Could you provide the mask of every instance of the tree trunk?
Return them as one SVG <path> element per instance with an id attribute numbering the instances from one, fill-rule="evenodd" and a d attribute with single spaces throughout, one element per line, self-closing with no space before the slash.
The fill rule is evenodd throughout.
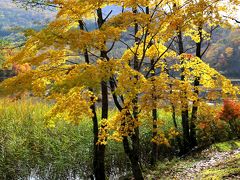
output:
<path id="1" fill-rule="evenodd" d="M 175 128 L 176 129 L 178 129 L 178 126 L 176 120 L 176 112 L 175 107 L 172 103 L 172 117 Z M 179 154 L 182 155 L 183 153 L 183 149 L 181 141 L 181 139 L 178 135 L 176 138 L 176 139 L 178 147 L 180 151 Z"/>
<path id="2" fill-rule="evenodd" d="M 186 153 L 188 151 L 190 144 L 189 145 L 190 141 L 189 126 L 188 114 L 188 110 L 183 110 L 182 113 L 182 120 L 183 136 L 183 149 L 184 147 L 183 152 Z M 184 108 L 186 108 L 185 106 Z"/>
<path id="3" fill-rule="evenodd" d="M 189 146 L 190 141 L 189 126 L 189 118 L 188 105 L 188 101 L 186 96 L 186 92 L 184 90 L 183 94 L 182 107 L 181 117 L 182 115 L 182 120 L 183 138 L 183 153 L 185 153 L 188 151 L 190 144 Z M 182 36 L 181 30 L 178 35 L 178 40 L 179 40 L 178 44 L 179 48 L 179 53 L 180 55 L 184 53 L 184 48 Z M 185 81 L 185 76 L 183 75 L 181 75 L 181 80 L 184 81 Z M 184 72 L 184 68 L 182 68 L 181 71 L 182 74 Z"/>
<path id="4" fill-rule="evenodd" d="M 105 81 L 101 82 L 102 100 L 102 119 L 107 119 L 108 117 L 108 91 L 107 82 L 103 82 Z"/>
<path id="5" fill-rule="evenodd" d="M 94 175 L 96 179 L 97 180 L 104 180 L 106 179 L 105 172 L 105 166 L 104 162 L 105 152 L 105 145 L 103 145 L 97 144 L 98 140 L 98 131 L 99 133 L 98 127 L 98 123 L 95 106 L 94 104 L 91 108 L 94 115 L 92 119 L 93 119 L 93 124 L 94 142 L 94 150 L 93 165 Z"/>
<path id="6" fill-rule="evenodd" d="M 136 143 L 134 139 L 137 137 L 134 134 L 131 138 L 133 145 L 133 148 L 130 147 L 129 142 L 127 137 L 123 137 L 123 144 L 125 153 L 126 153 L 130 160 L 131 164 L 131 166 L 133 174 L 135 180 L 144 180 L 142 173 L 141 166 L 140 166 L 138 154 L 135 151 L 137 150 L 134 147 L 135 145 L 136 147 Z"/>
<path id="7" fill-rule="evenodd" d="M 198 101 L 195 101 L 193 102 L 192 113 L 190 125 L 190 143 L 192 149 L 194 147 L 197 146 L 196 128 L 196 125 L 195 124 L 197 119 L 198 105 L 197 106 Z M 194 87 L 197 88 L 195 87 L 199 86 L 199 78 L 196 78 L 194 82 Z M 198 97 L 198 95 L 199 93 L 197 89 L 193 92 L 195 92 Z"/>
<path id="8" fill-rule="evenodd" d="M 131 140 L 132 148 L 130 148 L 129 144 L 128 139 L 127 137 L 123 137 L 123 144 L 125 152 L 128 156 L 130 160 L 133 174 L 135 180 L 143 180 L 143 178 L 140 161 L 140 146 L 139 131 L 139 127 L 136 127 L 134 130 L 134 134 L 132 134 L 130 138 Z M 132 100 L 133 106 L 133 117 L 137 122 L 138 120 L 138 97 L 136 94 L 136 97 Z M 133 59 L 134 63 L 133 65 L 135 70 L 138 70 L 138 58 L 136 54 L 135 54 Z M 139 43 L 139 41 L 136 35 L 138 31 L 138 25 L 139 24 L 135 23 L 134 30 L 135 39 L 135 43 Z M 137 9 L 133 9 L 133 13 L 137 13 Z M 138 76 L 135 76 L 136 79 L 138 79 Z"/>
<path id="9" fill-rule="evenodd" d="M 104 162 L 105 152 L 105 145 L 99 145 L 97 144 L 98 140 L 99 129 L 98 128 L 98 119 L 97 117 L 95 103 L 89 108 L 91 108 L 93 115 L 92 119 L 93 123 L 93 132 L 94 136 L 93 143 L 93 171 L 94 175 L 97 180 L 104 180 L 106 179 L 105 172 L 105 166 Z M 90 63 L 87 48 L 84 53 L 84 55 L 85 63 L 89 64 Z M 104 110 L 101 112 L 104 112 L 102 116 L 107 117 L 107 113 L 106 112 L 108 111 L 105 104 L 106 104 L 106 99 L 105 94 L 103 99 L 105 100 L 104 103 Z M 79 20 L 79 26 L 81 30 L 84 30 L 84 26 L 83 21 Z M 89 89 L 90 91 L 92 90 L 90 89 Z M 104 90 L 105 92 L 105 89 Z"/>
<path id="10" fill-rule="evenodd" d="M 192 115 L 190 123 L 190 142 L 191 148 L 197 146 L 196 128 L 196 124 L 198 109 L 198 99 L 197 100 L 193 102 L 192 113 Z M 196 56 L 201 59 L 202 57 L 201 51 L 202 45 L 202 27 L 199 27 L 198 29 L 200 38 L 200 42 L 198 43 L 196 43 Z M 200 77 L 195 77 L 194 84 L 194 91 L 197 97 L 198 98 L 199 94 L 198 87 L 200 84 Z"/>
<path id="11" fill-rule="evenodd" d="M 152 111 L 152 124 L 153 122 L 152 129 L 152 138 L 155 138 L 157 135 L 157 110 L 156 105 Z M 150 162 L 153 167 L 156 164 L 158 156 L 158 144 L 157 146 L 156 142 L 152 142 L 151 160 Z M 155 95 L 154 94 L 155 90 L 156 92 L 156 88 L 154 84 L 154 80 L 152 80 L 153 91 L 152 98 L 155 102 L 154 103 L 158 100 L 157 99 Z M 151 60 L 151 67 L 153 70 L 152 74 L 151 72 L 151 77 L 154 77 L 156 74 L 154 64 L 154 60 Z M 147 9 L 148 11 L 148 8 Z"/>
<path id="12" fill-rule="evenodd" d="M 158 145 L 154 142 L 152 142 L 152 146 L 151 159 L 151 165 L 154 166 L 156 164 L 158 155 Z M 153 130 L 152 134 L 152 138 L 154 138 L 157 134 L 156 129 L 157 131 L 157 123 L 156 125 L 157 121 L 157 109 L 153 109 L 152 112 L 153 123 L 153 127 L 152 131 Z"/>
<path id="13" fill-rule="evenodd" d="M 105 174 L 105 145 L 98 145 L 97 147 L 97 151 L 96 155 L 98 158 L 98 162 L 97 167 L 95 172 L 96 176 L 96 180 L 104 180 L 106 179 Z M 102 119 L 107 119 L 108 117 L 108 91 L 107 82 L 102 81 L 101 84 L 102 105 Z M 102 9 L 100 8 L 98 9 L 97 10 L 97 14 L 98 18 L 97 20 L 98 24 L 98 28 L 100 29 L 104 23 L 104 20 L 102 14 Z M 109 60 L 108 55 L 107 57 L 107 52 L 103 50 L 100 51 L 100 56 L 104 59 Z M 101 172 L 98 172 L 99 171 Z"/>

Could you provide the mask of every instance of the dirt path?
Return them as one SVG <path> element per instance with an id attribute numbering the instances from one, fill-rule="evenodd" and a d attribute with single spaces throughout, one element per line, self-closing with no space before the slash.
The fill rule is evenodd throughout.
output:
<path id="1" fill-rule="evenodd" d="M 150 173 L 145 179 L 157 180 L 161 179 L 166 180 L 205 180 L 209 180 L 213 179 L 216 180 L 227 179 L 240 180 L 240 148 L 231 150 L 224 152 L 220 152 L 216 150 L 208 149 L 196 155 L 190 156 L 186 158 L 174 160 L 164 164 L 160 165 L 161 167 Z"/>
<path id="2" fill-rule="evenodd" d="M 235 167 L 234 165 L 235 165 L 239 164 L 240 160 L 240 148 L 238 149 L 227 152 L 214 152 L 207 154 L 206 152 L 206 159 L 193 163 L 192 165 L 193 166 L 186 169 L 181 172 L 175 172 L 177 173 L 172 175 L 177 179 L 184 179 L 188 180 L 193 179 L 213 179 L 214 177 L 218 178 L 218 176 L 223 176 L 224 179 L 224 174 L 221 173 L 225 173 L 226 176 L 225 179 L 230 179 L 228 178 L 236 179 L 240 179 L 240 165 Z M 239 172 L 237 172 L 233 171 L 231 170 L 235 170 Z M 227 170 L 229 171 L 231 172 L 227 172 Z M 221 178 L 219 177 L 219 179 L 223 179 Z"/>

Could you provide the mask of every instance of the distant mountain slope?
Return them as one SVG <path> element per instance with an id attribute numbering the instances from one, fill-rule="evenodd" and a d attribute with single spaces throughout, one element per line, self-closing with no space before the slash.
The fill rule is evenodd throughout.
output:
<path id="1" fill-rule="evenodd" d="M 216 40 L 215 41 L 210 47 L 207 53 L 205 58 L 207 62 L 209 62 L 211 66 L 222 72 L 225 75 L 229 77 L 233 77 L 238 78 L 240 77 L 240 29 L 235 29 L 237 30 L 230 31 L 222 30 L 218 35 L 220 36 L 215 36 Z"/>
<path id="2" fill-rule="evenodd" d="M 10 0 L 0 0 L 0 38 L 6 38 L 14 41 L 16 38 L 16 32 L 21 31 L 19 30 L 30 28 L 41 29 L 46 22 L 48 22 L 52 19 L 54 18 L 55 14 L 54 12 L 46 10 L 36 9 L 32 10 L 28 8 L 28 10 L 25 9 L 18 4 L 19 5 L 17 5 Z M 103 16 L 106 17 L 109 13 L 111 10 L 111 15 L 115 15 L 121 12 L 121 7 L 114 6 L 110 6 L 103 9 Z M 93 28 L 94 24 L 95 23 L 90 22 L 91 26 L 90 28 Z"/>
<path id="3" fill-rule="evenodd" d="M 46 10 L 27 10 L 14 4 L 11 0 L 0 0 L 0 39 L 3 39 L 15 42 L 24 41 L 24 36 L 22 36 L 20 32 L 24 29 L 31 28 L 37 29 L 41 29 L 45 24 L 53 19 L 56 13 Z M 210 65 L 220 71 L 224 74 L 230 77 L 240 77 L 240 29 L 231 32 L 220 28 L 214 32 L 212 44 L 209 49 L 204 58 Z M 111 16 L 120 13 L 122 9 L 118 6 L 108 6 L 103 9 L 103 16 L 106 17 L 111 11 Z M 114 51 L 114 55 L 121 56 L 122 52 L 126 47 L 120 43 L 116 43 L 116 47 Z M 87 22 L 88 30 L 91 30 L 97 27 L 96 23 L 92 21 Z M 124 39 L 125 42 L 129 41 L 129 39 Z"/>
<path id="4" fill-rule="evenodd" d="M 54 14 L 51 12 L 38 10 L 40 11 L 27 10 L 27 11 L 23 8 L 19 7 L 10 0 L 0 0 L 0 38 L 7 38 L 13 41 L 16 37 L 16 33 L 21 30 L 23 29 L 32 28 L 40 28 L 48 21 L 54 17 Z"/>

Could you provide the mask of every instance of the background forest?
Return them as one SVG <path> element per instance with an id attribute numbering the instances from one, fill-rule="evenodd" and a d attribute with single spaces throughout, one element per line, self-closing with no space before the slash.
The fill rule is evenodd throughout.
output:
<path id="1" fill-rule="evenodd" d="M 26 40 L 22 33 L 24 29 L 32 28 L 40 30 L 42 28 L 51 20 L 53 19 L 56 13 L 52 11 L 44 9 L 44 11 L 37 9 L 34 10 L 22 8 L 11 2 L 11 0 L 2 0 L 0 3 L 0 37 L 2 42 L 2 46 L 8 43 L 20 44 Z M 239 29 L 231 31 L 223 28 L 219 27 L 213 35 L 212 39 L 212 43 L 210 48 L 204 58 L 204 60 L 223 74 L 230 78 L 240 78 L 240 72 L 238 68 L 240 64 L 239 55 L 240 42 Z M 116 47 L 114 53 L 121 54 L 121 49 L 124 45 L 119 43 L 119 47 Z M 90 24 L 89 29 L 94 29 L 96 25 L 93 20 Z M 121 10 L 118 7 L 115 11 L 115 14 Z M 129 41 L 126 38 L 125 41 Z"/>

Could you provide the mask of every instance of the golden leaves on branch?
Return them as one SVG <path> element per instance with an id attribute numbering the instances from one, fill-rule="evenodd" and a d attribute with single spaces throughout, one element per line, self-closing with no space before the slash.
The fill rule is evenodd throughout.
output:
<path id="1" fill-rule="evenodd" d="M 74 124 L 79 124 L 84 117 L 93 117 L 91 107 L 95 102 L 100 93 L 100 85 L 103 80 L 108 85 L 109 80 L 114 80 L 115 86 L 112 93 L 122 100 L 121 104 L 123 109 L 112 118 L 102 120 L 99 131 L 99 144 L 106 144 L 106 138 L 122 141 L 122 137 L 130 136 L 135 133 L 135 129 L 141 126 L 144 118 L 154 109 L 164 109 L 171 112 L 173 106 L 178 114 L 183 108 L 182 103 L 191 104 L 196 101 L 200 104 L 211 100 L 215 100 L 222 97 L 235 96 L 239 93 L 239 89 L 233 86 L 231 82 L 197 57 L 191 54 L 184 53 L 178 56 L 178 52 L 170 45 L 176 45 L 176 37 L 181 32 L 184 37 L 188 36 L 192 43 L 210 40 L 211 34 L 208 29 L 216 26 L 225 24 L 220 16 L 222 11 L 227 10 L 219 4 L 220 0 L 215 2 L 207 1 L 160 1 L 136 0 L 122 0 L 118 1 L 106 0 L 90 0 L 86 1 L 68 0 L 53 0 L 54 4 L 59 5 L 58 13 L 55 19 L 49 25 L 39 32 L 33 31 L 28 32 L 29 37 L 23 49 L 14 56 L 9 58 L 7 64 L 19 64 L 18 75 L 1 83 L 0 88 L 3 93 L 8 94 L 29 90 L 37 96 L 47 97 L 56 103 L 49 115 L 52 127 L 55 118 L 60 117 Z M 104 24 L 99 28 L 88 30 L 85 23 L 96 16 L 96 10 L 109 5 L 121 6 L 125 7 L 124 12 L 104 18 Z M 153 142 L 160 144 L 169 144 L 168 140 L 178 136 L 178 131 L 171 128 L 169 133 L 164 133 L 160 130 L 156 130 L 157 136 L 153 138 Z M 120 57 L 100 57 L 103 53 L 107 53 L 109 49 L 109 44 L 120 43 L 124 45 L 124 50 Z M 229 57 L 232 54 L 232 50 L 228 48 L 225 50 Z M 199 86 L 194 86 L 194 79 L 199 78 Z M 79 29 L 79 21 L 83 21 L 84 28 Z M 127 35 L 131 40 L 126 42 L 122 35 Z M 133 34 L 132 30 L 138 24 L 138 31 Z M 89 62 L 84 61 L 87 54 L 90 58 Z M 138 8 L 138 13 L 132 12 L 133 8 Z M 149 14 L 145 12 L 147 6 L 150 10 Z M 239 1 L 229 1 L 236 5 Z M 133 115 L 137 110 L 137 117 Z M 157 124 L 160 128 L 162 124 Z M 28 68 L 27 64 L 33 69 Z"/>
<path id="2" fill-rule="evenodd" d="M 91 91 L 87 90 L 87 88 L 83 87 L 74 87 L 66 94 L 62 95 L 57 98 L 56 99 L 56 103 L 52 109 L 48 116 L 53 118 L 54 120 L 54 117 L 60 117 L 74 124 L 78 124 L 82 121 L 80 120 L 83 119 L 87 117 L 91 117 L 93 116 L 92 111 L 90 107 L 97 99 Z"/>

